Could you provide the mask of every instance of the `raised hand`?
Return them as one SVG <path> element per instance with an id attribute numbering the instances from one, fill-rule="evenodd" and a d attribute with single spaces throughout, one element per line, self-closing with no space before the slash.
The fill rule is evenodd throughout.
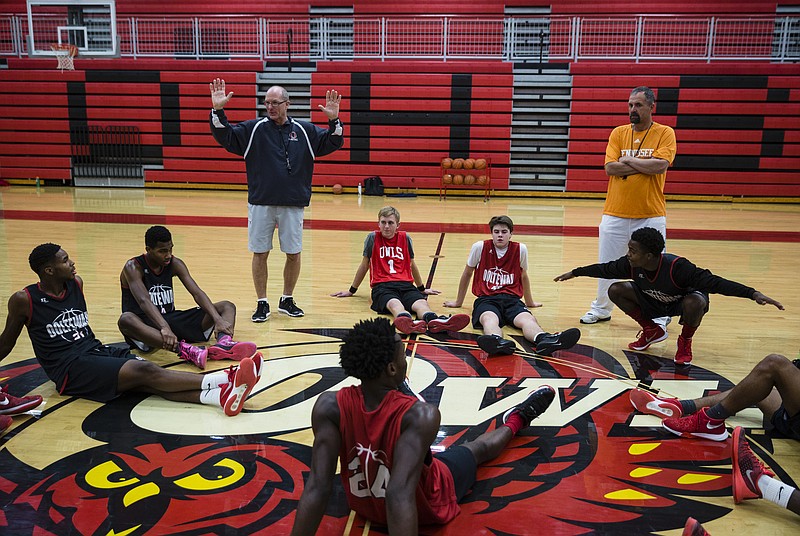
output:
<path id="1" fill-rule="evenodd" d="M 216 77 L 209 85 L 211 94 L 212 105 L 215 110 L 219 110 L 223 108 L 232 97 L 234 93 L 232 91 L 226 95 L 225 80 Z"/>
<path id="2" fill-rule="evenodd" d="M 341 95 L 335 90 L 328 90 L 326 93 L 326 105 L 318 105 L 318 108 L 325 113 L 329 120 L 332 120 L 338 118 L 341 99 Z M 224 91 L 224 80 L 223 82 L 223 93 Z"/>

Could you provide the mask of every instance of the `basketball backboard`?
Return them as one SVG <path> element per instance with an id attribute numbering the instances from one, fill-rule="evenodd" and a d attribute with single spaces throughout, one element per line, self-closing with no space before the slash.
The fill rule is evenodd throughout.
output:
<path id="1" fill-rule="evenodd" d="M 116 14 L 115 0 L 27 0 L 28 32 L 28 49 L 30 57 L 55 55 L 51 46 L 56 43 L 62 45 L 71 44 L 78 48 L 80 56 L 118 56 L 117 43 Z"/>

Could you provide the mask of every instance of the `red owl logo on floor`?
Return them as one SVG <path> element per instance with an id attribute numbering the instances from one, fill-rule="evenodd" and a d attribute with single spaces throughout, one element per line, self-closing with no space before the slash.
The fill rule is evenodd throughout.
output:
<path id="1" fill-rule="evenodd" d="M 461 514 L 447 526 L 423 528 L 423 534 L 517 534 L 534 532 L 568 534 L 600 532 L 637 534 L 680 529 L 689 515 L 704 522 L 724 516 L 730 509 L 709 503 L 706 498 L 731 496 L 729 443 L 680 439 L 653 426 L 641 425 L 628 400 L 628 390 L 638 384 L 695 382 L 700 390 L 731 388 L 730 381 L 695 365 L 686 373 L 677 373 L 670 360 L 626 351 L 634 377 L 611 355 L 583 344 L 549 358 L 537 357 L 523 339 L 516 342 L 525 349 L 511 356 L 489 358 L 476 347 L 474 334 L 421 336 L 409 346 L 411 386 L 442 411 L 442 438 L 435 450 L 471 439 L 500 425 L 499 417 L 544 382 L 557 389 L 558 396 L 547 412 L 515 438 L 499 458 L 479 468 L 477 482 L 461 504 Z M 41 469 L 32 468 L 3 447 L 0 451 L 0 501 L 3 505 L 0 527 L 4 533 L 133 535 L 238 533 L 243 534 L 284 534 L 290 531 L 311 457 L 310 447 L 287 440 L 287 434 L 309 428 L 312 401 L 322 392 L 347 383 L 335 354 L 313 354 L 314 344 L 297 346 L 297 357 L 270 359 L 266 370 L 287 370 L 259 385 L 260 392 L 268 391 L 288 378 L 305 374 L 318 378 L 301 393 L 261 409 L 250 404 L 244 409 L 266 425 L 262 433 L 218 436 L 178 435 L 147 429 L 130 416 L 146 396 L 127 395 L 88 414 L 81 431 L 101 444 L 69 455 Z M 365 521 L 350 517 L 338 477 L 319 533 L 363 534 Z M 33 361 L 0 369 L 0 376 L 8 377 L 11 391 L 26 392 L 47 380 Z M 341 338 L 345 330 L 296 330 L 326 340 Z M 58 425 L 62 406 L 46 409 L 38 419 Z M 23 424 L 0 438 L 0 447 L 18 434 L 33 433 Z M 302 406 L 306 420 L 280 418 L 283 412 Z M 759 455 L 772 450 L 766 435 Z M 369 533 L 382 534 L 386 528 L 370 526 Z"/>

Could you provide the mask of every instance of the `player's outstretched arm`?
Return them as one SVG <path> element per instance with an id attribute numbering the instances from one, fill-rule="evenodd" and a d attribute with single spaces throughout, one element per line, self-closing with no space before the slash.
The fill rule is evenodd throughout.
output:
<path id="1" fill-rule="evenodd" d="M 758 291 L 753 294 L 753 300 L 760 305 L 764 305 L 769 304 L 774 306 L 780 310 L 785 310 L 784 306 L 779 302 L 769 297 Z"/>
<path id="2" fill-rule="evenodd" d="M 362 260 L 356 272 L 351 289 L 344 291 L 340 291 L 330 294 L 330 296 L 340 298 L 353 296 L 358 288 L 360 286 L 369 270 L 369 257 L 362 257 Z"/>
<path id="3" fill-rule="evenodd" d="M 456 299 L 451 301 L 446 301 L 442 304 L 446 307 L 458 308 L 462 306 L 465 298 L 468 287 L 474 272 L 476 268 L 465 265 L 464 271 L 463 271 L 459 281 L 459 285 Z"/>
<path id="4" fill-rule="evenodd" d="M 566 281 L 572 279 L 576 277 L 573 273 L 574 272 L 570 271 L 555 277 L 554 280 L 555 282 Z"/>

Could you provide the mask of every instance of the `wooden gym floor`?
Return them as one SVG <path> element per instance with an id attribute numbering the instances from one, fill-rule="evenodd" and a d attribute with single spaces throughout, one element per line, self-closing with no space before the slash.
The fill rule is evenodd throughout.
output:
<path id="1" fill-rule="evenodd" d="M 143 252 L 143 234 L 150 225 L 163 224 L 172 230 L 176 255 L 185 260 L 196 280 L 214 301 L 229 299 L 238 306 L 236 339 L 256 341 L 269 363 L 243 414 L 229 419 L 213 408 L 129 394 L 107 405 L 59 396 L 35 362 L 26 332 L 0 367 L 0 379 L 14 394 L 41 393 L 46 402 L 30 415 L 19 416 L 0 439 L 0 532 L 11 534 L 287 534 L 310 457 L 310 410 L 319 392 L 349 383 L 338 369 L 337 348 L 342 331 L 371 314 L 366 282 L 354 298 L 334 299 L 328 294 L 350 287 L 366 233 L 375 228 L 378 208 L 391 203 L 401 211 L 401 228 L 411 232 L 420 271 L 442 295 L 429 298 L 435 311 L 451 314 L 440 303 L 454 297 L 471 243 L 489 237 L 486 224 L 492 215 L 508 214 L 516 224 L 514 239 L 528 244 L 533 297 L 545 306 L 533 311 L 545 331 L 581 327 L 579 346 L 550 358 L 537 358 L 512 329 L 523 351 L 513 356 L 489 359 L 474 346 L 475 331 L 415 338 L 408 346 L 412 386 L 443 411 L 439 449 L 497 426 L 496 418 L 544 381 L 560 389 L 556 403 L 494 463 L 480 469 L 477 482 L 457 519 L 434 534 L 679 534 L 687 516 L 697 517 L 712 534 L 749 533 L 796 534 L 800 526 L 797 516 L 761 499 L 734 506 L 731 488 L 729 443 L 680 439 L 662 431 L 654 418 L 634 414 L 626 391 L 641 380 L 674 395 L 692 397 L 736 384 L 768 352 L 798 357 L 800 294 L 796 272 L 800 254 L 800 206 L 777 204 L 669 202 L 667 249 L 723 276 L 753 286 L 784 304 L 785 312 L 742 299 L 713 295 L 709 312 L 694 339 L 695 362 L 689 371 L 675 370 L 672 361 L 679 326 L 672 322 L 669 339 L 640 354 L 625 348 L 638 332 L 635 323 L 615 309 L 611 322 L 582 327 L 577 321 L 591 303 L 597 281 L 585 277 L 557 284 L 551 279 L 571 268 L 596 261 L 601 200 L 497 198 L 386 198 L 315 194 L 306 215 L 302 274 L 294 297 L 307 316 L 293 320 L 276 312 L 284 256 L 276 249 L 270 260 L 269 296 L 274 314 L 264 325 L 250 322 L 254 300 L 247 247 L 245 192 L 10 187 L 0 190 L 0 299 L 4 318 L 9 295 L 37 279 L 26 263 L 31 248 L 46 241 L 59 243 L 73 258 L 84 281 L 92 329 L 105 344 L 123 341 L 116 327 L 120 300 L 118 275 L 126 259 Z M 757 409 L 749 409 L 727 423 L 746 425 L 755 449 L 785 481 L 800 481 L 799 444 L 764 433 Z M 347 511 L 338 482 L 320 534 L 382 534 Z M 164 367 L 194 371 L 165 351 L 146 356 Z M 180 309 L 195 305 L 180 285 L 175 298 Z M 471 312 L 471 297 L 462 312 Z"/>

